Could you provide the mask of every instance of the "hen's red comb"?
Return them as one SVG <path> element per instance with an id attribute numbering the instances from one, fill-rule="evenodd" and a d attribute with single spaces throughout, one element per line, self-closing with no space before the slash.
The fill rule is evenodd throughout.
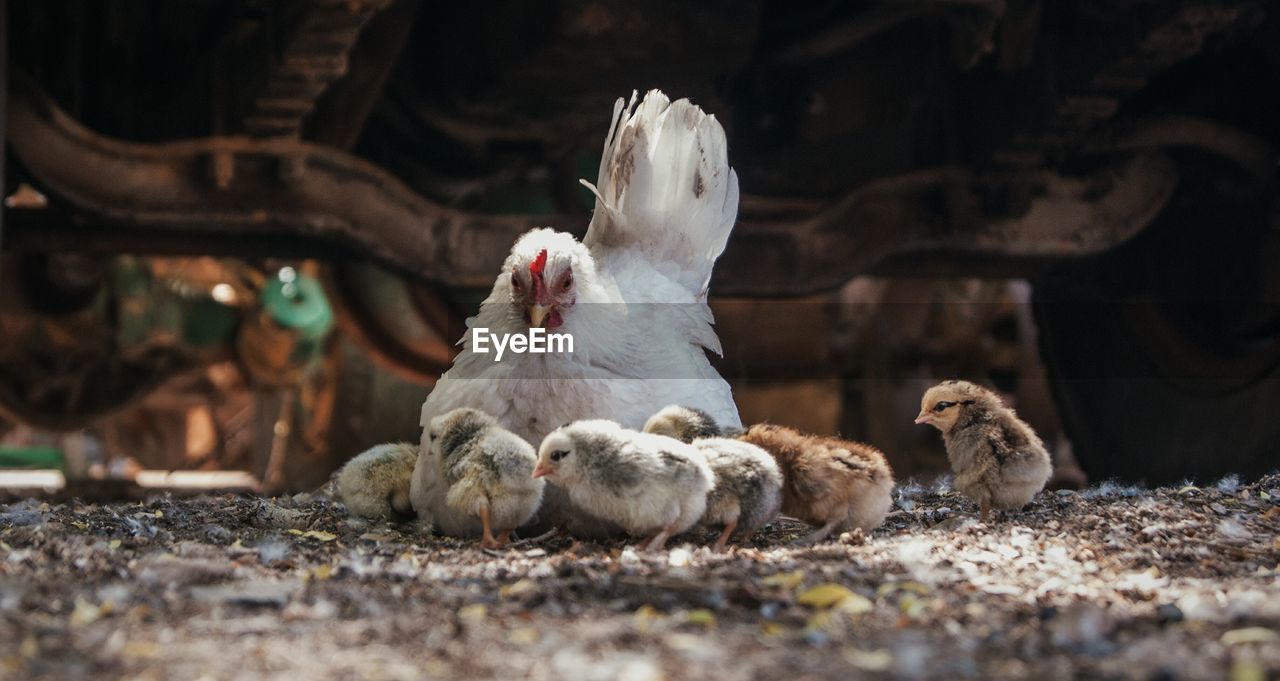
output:
<path id="1" fill-rule="evenodd" d="M 534 261 L 529 266 L 529 271 L 534 275 L 540 275 L 543 271 L 547 262 L 548 254 L 546 249 L 541 249 Z"/>

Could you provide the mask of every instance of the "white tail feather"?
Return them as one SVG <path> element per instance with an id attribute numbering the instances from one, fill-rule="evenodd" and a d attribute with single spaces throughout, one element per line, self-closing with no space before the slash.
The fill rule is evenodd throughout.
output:
<path id="1" fill-rule="evenodd" d="M 678 281 L 700 299 L 705 298 L 715 260 L 722 253 L 736 218 L 739 194 L 736 173 L 728 166 L 726 137 L 720 123 L 684 98 L 673 103 L 659 90 L 651 90 L 636 108 L 636 94 L 625 107 L 622 97 L 615 103 L 613 120 L 604 147 L 597 185 L 582 181 L 596 196 L 596 210 L 583 242 L 594 252 L 601 248 L 634 250 L 661 269 L 679 268 Z"/>

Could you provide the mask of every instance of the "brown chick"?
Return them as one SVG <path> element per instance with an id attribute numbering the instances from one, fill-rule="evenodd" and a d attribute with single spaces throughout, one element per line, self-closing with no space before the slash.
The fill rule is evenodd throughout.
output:
<path id="1" fill-rule="evenodd" d="M 923 395 L 920 412 L 914 423 L 932 425 L 942 432 L 949 461 L 955 475 L 954 488 L 979 503 L 982 521 L 988 521 L 991 509 L 1015 509 L 1023 507 L 1043 488 L 1052 473 L 1050 457 L 1041 440 L 1030 426 L 1018 418 L 1013 410 L 1004 406 L 999 397 L 985 388 L 965 381 L 951 380 L 932 387 Z"/>
<path id="2" fill-rule="evenodd" d="M 784 426 L 761 424 L 750 427 L 739 439 L 762 448 L 774 457 L 782 471 L 784 479 L 782 513 L 820 527 L 803 540 L 810 543 L 820 541 L 834 532 L 858 528 L 869 531 L 881 525 L 891 506 L 891 493 L 894 483 L 892 472 L 883 454 L 871 445 L 829 437 L 805 434 Z"/>

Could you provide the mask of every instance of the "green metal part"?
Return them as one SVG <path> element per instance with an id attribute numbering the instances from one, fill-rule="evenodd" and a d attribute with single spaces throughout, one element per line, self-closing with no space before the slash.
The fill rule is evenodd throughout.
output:
<path id="1" fill-rule="evenodd" d="M 284 267 L 264 286 L 259 303 L 275 323 L 298 334 L 297 345 L 292 355 L 293 362 L 306 363 L 323 353 L 323 343 L 334 327 L 334 312 L 319 280 L 298 272 L 290 267 Z"/>
<path id="2" fill-rule="evenodd" d="M 61 449 L 53 447 L 32 446 L 34 447 L 0 447 L 0 469 L 64 469 L 64 458 Z"/>

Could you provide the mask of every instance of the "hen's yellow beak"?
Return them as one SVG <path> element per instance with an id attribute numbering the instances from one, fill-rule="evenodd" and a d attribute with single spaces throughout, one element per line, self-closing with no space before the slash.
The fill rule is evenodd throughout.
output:
<path id="1" fill-rule="evenodd" d="M 527 308 L 527 310 L 531 327 L 542 327 L 546 318 L 552 310 L 552 306 L 544 305 L 535 303 Z"/>

